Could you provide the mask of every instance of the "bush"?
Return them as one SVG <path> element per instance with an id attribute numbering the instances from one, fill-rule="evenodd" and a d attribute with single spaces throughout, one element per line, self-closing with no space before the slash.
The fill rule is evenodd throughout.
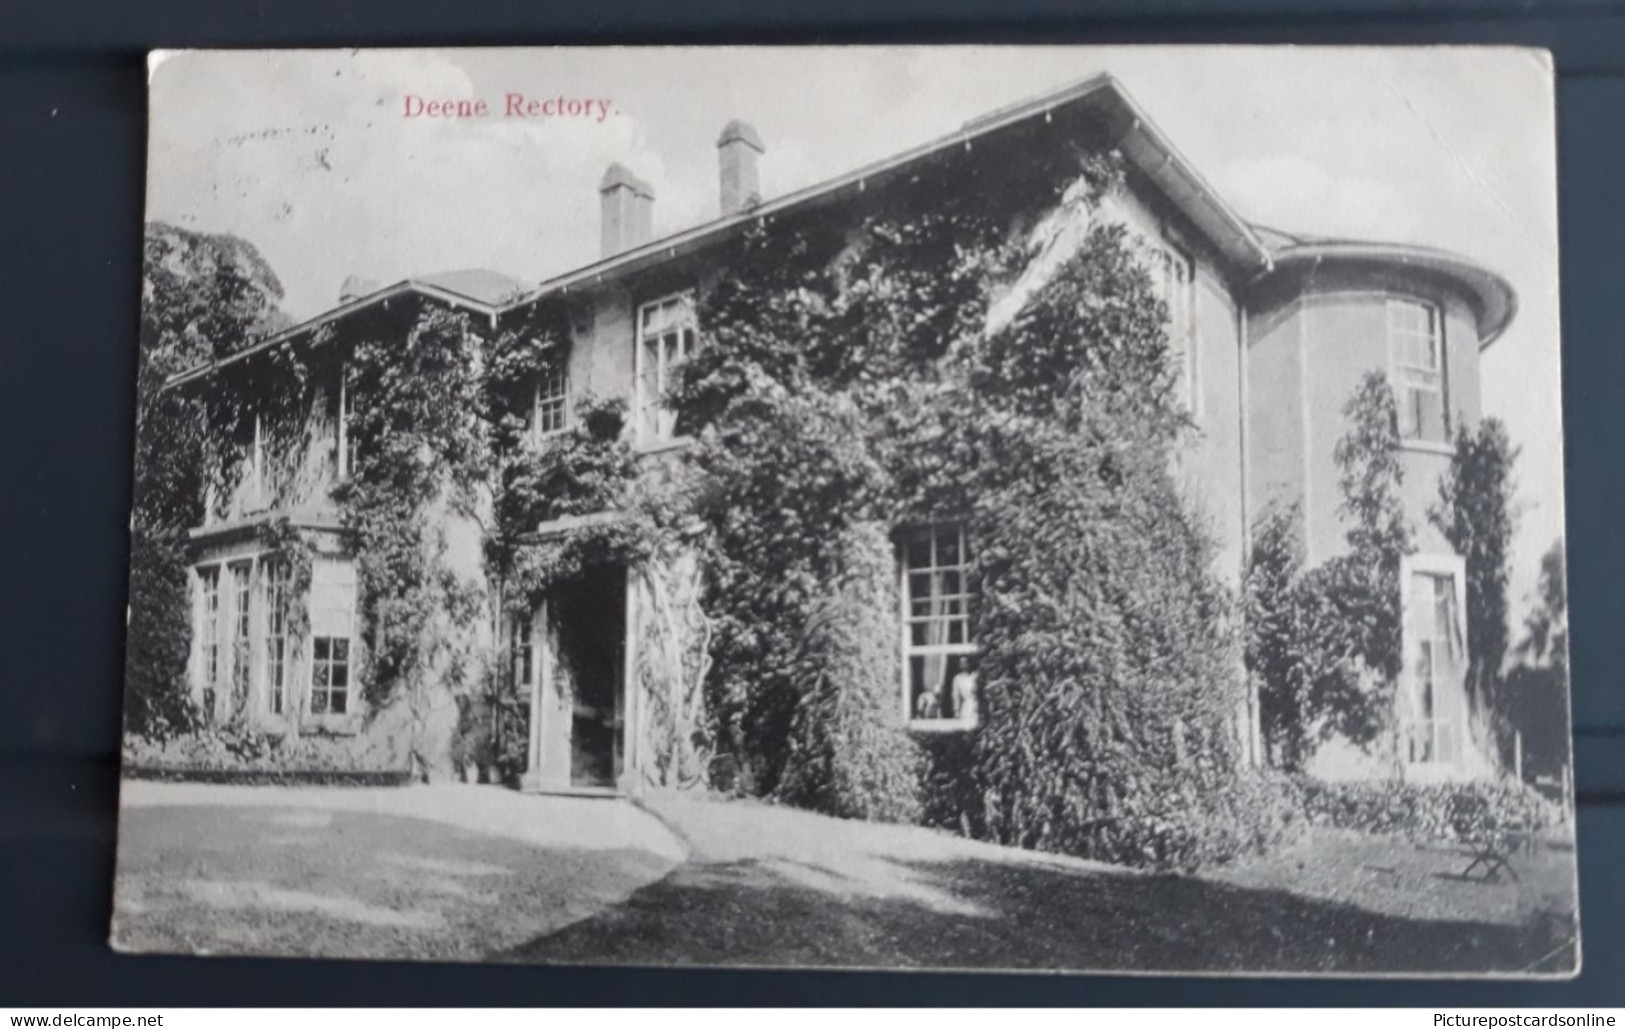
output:
<path id="1" fill-rule="evenodd" d="M 141 736 L 126 736 L 123 751 L 123 773 L 128 777 L 241 782 L 310 782 L 331 781 L 404 782 L 408 776 L 407 758 L 382 741 L 372 743 L 349 736 L 313 735 L 296 737 L 276 736 L 232 726 L 173 735 L 163 739 Z"/>
<path id="2" fill-rule="evenodd" d="M 1397 780 L 1380 782 L 1324 782 L 1306 778 L 1301 781 L 1304 811 L 1311 824 L 1381 835 L 1401 836 L 1418 841 L 1455 841 L 1460 835 L 1462 814 L 1471 811 L 1481 812 L 1474 819 L 1495 826 L 1517 825 L 1536 832 L 1551 822 L 1549 804 L 1530 788 L 1509 782 L 1416 784 Z"/>
<path id="3" fill-rule="evenodd" d="M 162 738 L 192 729 L 197 719 L 186 688 L 186 672 L 191 639 L 191 604 L 186 565 L 175 546 L 138 527 L 131 535 L 131 564 L 125 674 L 124 726 L 126 733 Z"/>
<path id="4" fill-rule="evenodd" d="M 841 817 L 912 823 L 920 819 L 920 754 L 900 719 L 895 690 L 900 672 L 896 638 L 890 619 L 897 608 L 890 543 L 882 529 L 868 524 L 847 531 L 839 552 L 837 573 L 825 597 L 814 603 L 797 661 L 801 697 L 791 721 L 788 755 L 776 795 L 786 802 Z"/>
<path id="5" fill-rule="evenodd" d="M 918 741 L 921 757 L 921 825 L 952 831 L 971 838 L 981 838 L 984 834 L 981 793 L 976 778 L 974 734 L 965 732 L 925 734 Z"/>

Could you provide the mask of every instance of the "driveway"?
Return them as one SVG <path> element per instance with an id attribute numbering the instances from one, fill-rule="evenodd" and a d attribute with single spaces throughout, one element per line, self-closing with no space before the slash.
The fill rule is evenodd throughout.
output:
<path id="1" fill-rule="evenodd" d="M 123 951 L 474 960 L 601 913 L 669 873 L 686 855 L 686 848 L 656 819 L 624 801 L 524 795 L 494 787 L 464 785 L 387 788 L 271 787 L 125 781 L 123 790 L 112 943 Z"/>

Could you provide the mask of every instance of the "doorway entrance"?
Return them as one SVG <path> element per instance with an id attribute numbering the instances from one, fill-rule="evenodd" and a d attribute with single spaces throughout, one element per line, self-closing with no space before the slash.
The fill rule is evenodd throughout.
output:
<path id="1" fill-rule="evenodd" d="M 625 761 L 626 572 L 623 566 L 600 566 L 551 589 L 542 612 L 544 648 L 533 729 L 532 773 L 526 777 L 532 788 L 550 792 L 615 792 L 623 777 Z"/>

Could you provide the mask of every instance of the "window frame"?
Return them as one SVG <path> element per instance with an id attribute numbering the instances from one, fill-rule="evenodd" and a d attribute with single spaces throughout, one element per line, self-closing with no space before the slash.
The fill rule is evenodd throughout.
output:
<path id="1" fill-rule="evenodd" d="M 1440 641 L 1449 651 L 1458 677 L 1464 676 L 1469 659 L 1465 621 L 1465 560 L 1451 555 L 1418 555 L 1402 557 L 1401 568 L 1403 657 L 1400 687 L 1406 702 L 1399 721 L 1399 758 L 1406 768 L 1420 770 L 1453 768 L 1464 762 L 1467 741 L 1464 710 L 1440 703 L 1448 680 L 1440 674 Z M 1432 633 L 1428 639 L 1417 638 L 1419 624 L 1414 583 L 1423 577 L 1433 583 L 1428 595 Z M 1439 605 L 1447 595 L 1452 618 L 1448 624 L 1440 625 Z M 1425 682 L 1419 676 L 1420 657 L 1426 652 L 1428 673 Z M 1448 593 L 1440 594 L 1440 583 Z M 1457 694 L 1466 689 L 1463 681 Z"/>
<path id="2" fill-rule="evenodd" d="M 300 719 L 330 732 L 347 733 L 356 731 L 367 706 L 356 678 L 363 665 L 357 638 L 359 574 L 353 554 L 318 554 L 313 562 L 305 600 L 308 614 L 301 662 L 305 675 L 298 711 Z M 323 574 L 323 569 L 343 568 L 346 572 L 338 577 L 344 586 L 340 593 L 332 593 L 333 579 Z M 344 711 L 334 711 L 332 696 L 341 691 L 344 698 Z M 333 684 L 333 671 L 343 667 L 345 682 L 339 686 Z M 327 667 L 327 681 L 319 683 L 318 667 Z M 324 709 L 318 711 L 315 698 L 318 692 L 324 695 Z M 335 656 L 336 643 L 343 643 L 344 657 Z M 327 649 L 327 657 L 321 655 L 324 641 Z"/>
<path id="3" fill-rule="evenodd" d="M 347 361 L 340 366 L 338 387 L 335 468 L 337 478 L 342 481 L 354 475 L 356 459 L 356 447 L 350 425 L 355 413 L 355 393 L 350 384 L 350 367 Z"/>
<path id="4" fill-rule="evenodd" d="M 262 506 L 269 503 L 273 498 L 267 496 L 265 468 L 266 460 L 266 442 L 264 436 L 264 418 L 262 412 L 256 407 L 253 418 L 252 467 L 254 502 L 256 506 Z"/>
<path id="5" fill-rule="evenodd" d="M 354 693 L 353 671 L 354 665 L 354 649 L 351 637 L 327 634 L 319 635 L 312 634 L 311 639 L 310 681 L 307 691 L 306 710 L 312 718 L 346 719 L 356 713 L 350 702 Z M 340 685 L 333 682 L 336 672 L 342 669 L 345 681 Z M 336 696 L 343 700 L 343 710 L 335 710 L 333 701 Z M 323 699 L 323 710 L 316 710 L 316 700 L 319 694 Z M 318 679 L 318 669 L 326 669 L 326 677 Z M 339 644 L 343 649 L 343 657 L 338 656 Z M 321 652 L 325 643 L 327 652 L 325 658 Z"/>
<path id="6" fill-rule="evenodd" d="M 292 599 L 292 568 L 287 556 L 269 555 L 261 561 L 265 609 L 265 628 L 261 662 L 265 713 L 276 718 L 286 717 L 292 636 L 289 630 Z"/>
<path id="7" fill-rule="evenodd" d="M 1447 446 L 1451 443 L 1453 425 L 1449 405 L 1449 367 L 1446 329 L 1443 306 L 1435 301 L 1413 295 L 1383 294 L 1384 322 L 1391 379 L 1395 390 L 1399 419 L 1397 427 L 1401 441 L 1404 445 Z M 1412 394 L 1429 393 L 1437 399 L 1439 438 L 1428 435 L 1412 401 Z M 1423 341 L 1432 352 L 1432 367 L 1414 362 L 1407 344 Z M 1396 321 L 1396 313 L 1421 311 L 1427 328 L 1420 330 Z M 1407 431 L 1407 411 L 1415 419 L 1412 433 Z"/>
<path id="8" fill-rule="evenodd" d="M 1200 324 L 1198 316 L 1198 264 L 1193 251 L 1165 230 L 1161 239 L 1152 243 L 1156 262 L 1156 285 L 1168 312 L 1168 335 L 1170 347 L 1178 349 L 1178 393 L 1182 409 L 1194 419 L 1201 415 L 1200 364 Z M 1184 276 L 1175 275 L 1175 269 L 1182 271 Z"/>
<path id="9" fill-rule="evenodd" d="M 975 728 L 979 721 L 979 685 L 972 670 L 973 689 L 969 714 L 956 710 L 953 717 L 929 717 L 917 715 L 911 674 L 911 662 L 914 657 L 973 658 L 980 652 L 972 634 L 970 607 L 974 598 L 968 535 L 962 522 L 938 522 L 904 527 L 897 534 L 901 668 L 900 673 L 900 701 L 905 725 L 913 731 L 932 732 L 962 731 Z M 926 574 L 933 584 L 932 599 L 959 600 L 962 609 L 954 614 L 916 616 L 913 612 L 913 577 Z M 934 623 L 952 625 L 955 621 L 963 626 L 961 642 L 915 644 L 913 636 L 914 626 Z M 939 536 L 945 529 L 957 533 L 958 562 L 950 565 L 939 564 L 937 550 Z M 930 563 L 922 568 L 912 566 L 909 546 L 923 536 L 930 538 Z M 937 576 L 947 572 L 957 573 L 961 579 L 959 593 L 939 595 L 934 586 Z"/>
<path id="10" fill-rule="evenodd" d="M 533 387 L 530 424 L 530 435 L 532 443 L 539 443 L 568 431 L 570 423 L 569 407 L 570 383 L 568 360 L 562 356 L 557 356 L 537 374 Z M 543 388 L 551 384 L 556 385 L 556 391 L 545 393 Z"/>
<path id="11" fill-rule="evenodd" d="M 535 611 L 528 611 L 522 615 L 510 617 L 509 640 L 511 665 L 510 670 L 515 686 L 529 688 L 536 684 Z"/>
<path id="12" fill-rule="evenodd" d="M 231 584 L 228 637 L 230 650 L 230 675 L 229 684 L 232 696 L 237 697 L 239 688 L 246 705 L 253 695 L 254 646 L 253 601 L 255 559 L 251 557 L 229 560 L 223 563 Z"/>
<path id="13" fill-rule="evenodd" d="M 670 386 L 670 370 L 676 363 L 687 359 L 699 346 L 698 327 L 694 309 L 694 290 L 688 289 L 670 293 L 635 304 L 634 313 L 633 419 L 635 440 L 642 443 L 657 443 L 675 439 L 675 415 L 665 403 L 664 398 Z M 662 342 L 655 348 L 654 397 L 645 396 L 646 357 L 645 350 L 650 340 L 645 334 L 647 311 L 678 305 L 684 314 L 674 322 L 680 352 L 674 360 L 668 360 L 663 338 L 669 330 L 661 330 Z"/>
<path id="14" fill-rule="evenodd" d="M 213 721 L 219 694 L 221 663 L 221 621 L 223 607 L 220 596 L 224 566 L 223 562 L 196 566 L 195 571 L 199 584 L 197 622 L 197 637 L 199 701 L 207 720 Z"/>

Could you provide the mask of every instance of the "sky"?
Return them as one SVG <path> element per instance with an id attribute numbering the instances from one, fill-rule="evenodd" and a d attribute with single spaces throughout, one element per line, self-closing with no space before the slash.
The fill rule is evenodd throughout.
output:
<path id="1" fill-rule="evenodd" d="M 1246 219 L 1288 231 L 1430 245 L 1459 252 L 1505 275 L 1519 295 L 1518 317 L 1482 359 L 1484 411 L 1503 420 L 1522 451 L 1517 470 L 1518 533 L 1512 590 L 1517 611 L 1535 585 L 1539 556 L 1563 531 L 1554 116 L 1550 63 L 1544 52 L 1475 48 L 1019 47 L 283 51 L 171 54 L 152 62 L 147 217 L 198 230 L 238 234 L 258 246 L 284 284 L 288 313 L 302 319 L 332 306 L 349 274 L 387 283 L 433 271 L 486 266 L 531 283 L 598 258 L 597 183 L 608 165 L 619 160 L 654 187 L 657 236 L 703 222 L 718 214 L 715 139 L 732 117 L 750 121 L 763 138 L 762 187 L 769 199 L 935 138 L 992 109 L 1110 70 L 1224 199 Z M 405 117 L 409 97 L 486 102 L 491 114 L 468 118 Z M 582 116 L 503 117 L 508 93 L 532 100 L 582 100 Z"/>

